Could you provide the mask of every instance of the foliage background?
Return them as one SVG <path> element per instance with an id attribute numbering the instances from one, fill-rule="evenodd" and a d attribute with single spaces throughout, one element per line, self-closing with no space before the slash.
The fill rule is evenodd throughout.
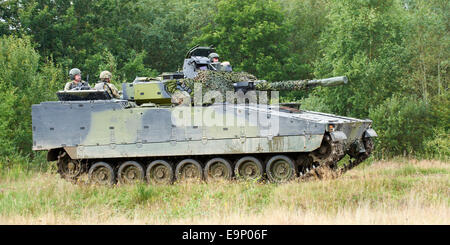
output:
<path id="1" fill-rule="evenodd" d="M 113 71 L 115 84 L 133 80 L 135 76 L 154 76 L 161 72 L 178 70 L 188 49 L 196 44 L 215 46 L 222 59 L 232 62 L 234 70 L 243 70 L 253 73 L 260 78 L 275 81 L 287 79 L 304 79 L 346 75 L 350 81 L 348 85 L 334 88 L 319 88 L 306 92 L 282 92 L 282 101 L 300 101 L 304 109 L 315 110 L 349 116 L 374 119 L 373 126 L 378 133 L 375 157 L 382 158 L 403 155 L 431 158 L 448 158 L 450 154 L 449 131 L 450 120 L 449 115 L 449 26 L 450 2 L 446 0 L 278 0 L 169 0 L 165 1 L 149 0 L 8 0 L 0 3 L 0 168 L 16 163 L 32 163 L 25 166 L 40 167 L 44 155 L 31 151 L 31 105 L 43 101 L 56 99 L 55 92 L 67 82 L 68 71 L 75 66 L 81 69 L 84 81 L 89 74 L 89 82 L 95 82 L 100 71 L 106 69 Z"/>

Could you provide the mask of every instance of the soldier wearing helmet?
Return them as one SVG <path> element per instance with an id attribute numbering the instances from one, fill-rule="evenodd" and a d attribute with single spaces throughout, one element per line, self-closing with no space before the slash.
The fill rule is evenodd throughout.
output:
<path id="1" fill-rule="evenodd" d="M 209 59 L 211 63 L 211 65 L 214 71 L 215 70 L 219 70 L 220 68 L 219 55 L 216 53 L 210 53 L 208 56 Z"/>
<path id="2" fill-rule="evenodd" d="M 99 76 L 100 80 L 95 86 L 94 89 L 99 90 L 104 90 L 108 92 L 111 96 L 118 99 L 119 98 L 120 98 L 119 92 L 117 88 L 111 82 L 112 75 L 111 72 L 107 71 L 102 71 Z"/>
<path id="3" fill-rule="evenodd" d="M 219 55 L 216 53 L 210 53 L 208 56 L 209 60 L 210 58 L 211 63 L 219 63 Z"/>
<path id="4" fill-rule="evenodd" d="M 66 91 L 77 89 L 82 89 L 83 87 L 91 89 L 88 83 L 84 81 L 81 80 L 81 72 L 78 68 L 74 68 L 69 71 L 69 75 L 71 82 L 67 82 L 64 88 L 65 92 Z"/>

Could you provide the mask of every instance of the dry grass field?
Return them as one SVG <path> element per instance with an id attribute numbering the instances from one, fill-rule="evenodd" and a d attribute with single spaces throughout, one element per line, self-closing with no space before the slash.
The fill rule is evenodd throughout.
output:
<path id="1" fill-rule="evenodd" d="M 450 224 L 450 163 L 442 161 L 406 159 L 402 158 L 388 161 L 377 161 L 357 167 L 338 179 L 303 182 L 293 182 L 279 185 L 247 182 L 233 182 L 209 184 L 176 184 L 169 186 L 151 186 L 144 184 L 110 187 L 104 187 L 72 184 L 61 179 L 51 171 L 43 173 L 35 172 L 22 173 L 16 170 L 0 174 L 0 224 L 446 224 Z"/>

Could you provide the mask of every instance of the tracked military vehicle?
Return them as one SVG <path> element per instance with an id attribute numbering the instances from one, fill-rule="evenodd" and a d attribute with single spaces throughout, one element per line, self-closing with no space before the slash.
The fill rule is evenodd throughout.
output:
<path id="1" fill-rule="evenodd" d="M 154 78 L 138 77 L 131 83 L 123 83 L 121 99 L 114 99 L 106 90 L 57 91 L 59 101 L 43 102 L 32 107 L 33 150 L 47 150 L 47 161 L 56 161 L 60 176 L 70 180 L 76 180 L 83 174 L 87 173 L 91 182 L 100 184 L 131 183 L 138 181 L 147 181 L 153 184 L 169 184 L 175 181 L 231 179 L 257 179 L 278 182 L 308 178 L 312 176 L 323 177 L 326 171 L 338 175 L 357 165 L 369 156 L 373 148 L 372 138 L 377 136 L 371 125 L 372 121 L 302 110 L 294 103 L 277 104 L 275 90 L 293 90 L 306 89 L 317 86 L 334 86 L 347 84 L 347 77 L 312 80 L 270 82 L 259 80 L 247 73 L 233 72 L 230 65 L 213 64 L 206 58 L 214 49 L 207 47 L 195 47 L 187 53 L 182 72 L 166 73 Z M 220 92 L 227 90 L 232 99 L 228 101 L 212 100 L 199 102 L 194 98 L 197 88 L 204 91 L 199 93 L 201 98 L 213 89 Z M 348 165 L 340 166 L 336 163 L 348 154 L 351 159 Z M 176 93 L 184 96 L 182 100 L 173 99 Z M 259 95 L 258 101 L 252 101 L 251 95 Z"/>

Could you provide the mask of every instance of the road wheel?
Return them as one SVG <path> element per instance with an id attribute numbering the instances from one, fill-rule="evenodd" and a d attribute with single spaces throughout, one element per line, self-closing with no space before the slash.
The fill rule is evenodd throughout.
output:
<path id="1" fill-rule="evenodd" d="M 209 181 L 223 179 L 223 180 L 227 180 L 231 179 L 232 175 L 232 171 L 231 164 L 226 160 L 222 158 L 213 158 L 207 162 L 205 167 L 204 174 L 206 180 Z"/>
<path id="2" fill-rule="evenodd" d="M 90 167 L 89 172 L 89 179 L 90 183 L 98 184 L 103 185 L 114 185 L 115 181 L 115 174 L 113 168 L 108 163 L 104 162 L 97 162 Z"/>
<path id="3" fill-rule="evenodd" d="M 249 156 L 239 159 L 235 166 L 235 174 L 237 178 L 248 180 L 258 180 L 262 178 L 263 174 L 263 168 L 261 163 L 257 158 Z"/>
<path id="4" fill-rule="evenodd" d="M 148 182 L 152 184 L 171 184 L 173 180 L 173 167 L 167 162 L 163 160 L 156 160 L 152 162 L 151 162 L 147 168 L 146 173 L 146 177 Z"/>
<path id="5" fill-rule="evenodd" d="M 276 155 L 269 159 L 269 160 L 266 165 L 266 173 L 268 177 L 268 178 L 271 182 L 280 183 L 286 182 L 292 180 L 295 176 L 296 175 L 294 162 L 288 157 L 284 155 Z"/>
<path id="6" fill-rule="evenodd" d="M 201 180 L 202 178 L 202 168 L 199 162 L 193 159 L 185 159 L 178 163 L 175 171 L 176 175 L 176 179 L 179 181 L 186 181 Z"/>
<path id="7" fill-rule="evenodd" d="M 123 163 L 119 166 L 118 173 L 118 179 L 121 184 L 131 184 L 139 182 L 144 180 L 145 173 L 143 167 L 138 162 L 132 161 L 127 161 Z"/>

